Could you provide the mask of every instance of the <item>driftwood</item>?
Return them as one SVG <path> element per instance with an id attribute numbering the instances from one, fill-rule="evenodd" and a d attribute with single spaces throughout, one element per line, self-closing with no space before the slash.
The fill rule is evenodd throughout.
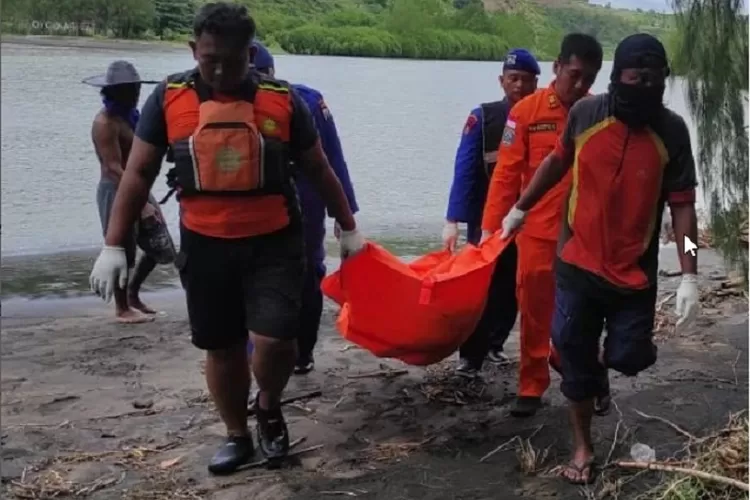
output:
<path id="1" fill-rule="evenodd" d="M 284 399 L 280 403 L 281 406 L 284 406 L 301 401 L 304 401 L 322 396 L 322 391 L 317 390 L 312 392 Z M 253 405 L 248 409 L 248 416 L 255 415 L 256 409 L 253 401 Z"/>
<path id="2" fill-rule="evenodd" d="M 746 491 L 750 491 L 750 485 L 741 481 L 723 476 L 693 469 L 675 466 L 657 462 L 642 462 L 618 461 L 613 464 L 624 469 L 625 468 L 671 472 L 687 475 L 708 481 L 722 484 L 734 487 Z"/>

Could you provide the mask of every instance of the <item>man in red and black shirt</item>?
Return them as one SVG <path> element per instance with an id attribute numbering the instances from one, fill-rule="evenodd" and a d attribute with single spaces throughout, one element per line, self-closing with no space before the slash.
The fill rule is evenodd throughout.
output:
<path id="1" fill-rule="evenodd" d="M 684 236 L 696 240 L 695 189 L 697 182 L 688 129 L 683 119 L 661 103 L 669 70 L 663 45 L 650 35 L 640 34 L 625 38 L 616 49 L 609 93 L 582 99 L 570 111 L 565 130 L 552 153 L 542 163 L 526 191 L 502 223 L 506 234 L 520 227 L 527 212 L 572 168 L 573 182 L 567 198 L 557 252 L 555 311 L 551 335 L 562 361 L 562 391 L 571 403 L 575 450 L 571 461 L 561 474 L 574 484 L 592 481 L 593 450 L 590 430 L 595 398 L 601 392 L 608 368 L 632 377 L 654 364 L 658 353 L 652 340 L 655 309 L 659 235 L 664 204 L 669 202 L 683 276 L 677 295 L 678 328 L 684 328 L 698 313 L 697 257 L 684 252 Z M 599 356 L 599 339 L 606 321 L 607 331 L 603 353 Z"/>

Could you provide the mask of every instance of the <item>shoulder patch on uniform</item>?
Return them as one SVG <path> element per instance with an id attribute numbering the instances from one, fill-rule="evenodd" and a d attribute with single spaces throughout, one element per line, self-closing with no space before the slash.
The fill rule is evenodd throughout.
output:
<path id="1" fill-rule="evenodd" d="M 502 136 L 501 143 L 503 145 L 509 146 L 513 144 L 516 134 L 516 125 L 515 121 L 511 120 L 507 120 L 504 129 Z"/>
<path id="2" fill-rule="evenodd" d="M 463 130 L 463 134 L 466 135 L 469 133 L 478 122 L 478 119 L 473 112 L 468 117 Z"/>
<path id="3" fill-rule="evenodd" d="M 319 104 L 320 110 L 323 116 L 326 120 L 330 120 L 331 116 L 331 114 L 329 109 L 325 101 L 322 97 L 320 97 L 319 102 Z"/>
<path id="4" fill-rule="evenodd" d="M 553 122 L 539 122 L 531 124 L 528 128 L 529 133 L 540 132 L 553 132 L 557 131 L 557 123 Z"/>
<path id="5" fill-rule="evenodd" d="M 554 109 L 559 107 L 560 105 L 559 101 L 556 95 L 552 94 L 548 94 L 548 104 L 550 109 Z"/>

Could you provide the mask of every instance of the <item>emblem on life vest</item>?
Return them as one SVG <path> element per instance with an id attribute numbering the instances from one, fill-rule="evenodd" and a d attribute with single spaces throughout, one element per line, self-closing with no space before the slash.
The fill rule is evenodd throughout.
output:
<path id="1" fill-rule="evenodd" d="M 241 154 L 229 147 L 223 147 L 216 152 L 215 159 L 216 163 L 220 171 L 228 173 L 235 172 L 240 169 L 242 160 Z"/>
<path id="2" fill-rule="evenodd" d="M 548 98 L 549 108 L 553 109 L 559 107 L 559 103 L 557 97 L 554 95 L 549 94 Z"/>
<path id="3" fill-rule="evenodd" d="M 265 119 L 262 124 L 262 131 L 267 134 L 271 134 L 276 131 L 277 127 L 277 126 L 276 122 L 269 118 L 270 119 Z"/>

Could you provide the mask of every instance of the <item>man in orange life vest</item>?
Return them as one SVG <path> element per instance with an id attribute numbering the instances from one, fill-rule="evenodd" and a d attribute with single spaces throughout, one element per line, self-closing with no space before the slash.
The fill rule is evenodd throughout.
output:
<path id="1" fill-rule="evenodd" d="M 116 197 L 104 247 L 91 272 L 92 288 L 108 301 L 115 286 L 125 287 L 128 269 L 122 241 L 145 203 L 166 151 L 175 165 L 167 175 L 170 186 L 177 190 L 180 205 L 181 247 L 176 261 L 185 290 L 194 346 L 207 351 L 206 382 L 227 430 L 227 441 L 212 458 L 208 471 L 224 475 L 253 459 L 254 449 L 247 423 L 249 380 L 246 346 L 249 332 L 254 346 L 252 367 L 259 389 L 256 404 L 258 446 L 271 465 L 278 465 L 289 451 L 289 437 L 279 400 L 295 365 L 296 339 L 305 264 L 301 217 L 289 162 L 292 158 L 319 191 L 341 228 L 340 242 L 342 259 L 356 253 L 364 247 L 346 197 L 323 152 L 308 109 L 287 84 L 250 71 L 250 44 L 255 35 L 255 23 L 244 6 L 222 2 L 205 4 L 195 18 L 191 47 L 198 68 L 170 76 L 154 90 L 144 106 L 125 172 Z"/>
<path id="2" fill-rule="evenodd" d="M 683 278 L 676 294 L 677 329 L 684 329 L 698 315 L 697 256 L 685 250 L 685 237 L 696 240 L 697 230 L 695 204 L 696 174 L 688 128 L 682 118 L 662 104 L 666 78 L 670 74 L 665 47 L 650 34 L 635 34 L 624 39 L 616 48 L 608 93 L 585 98 L 571 108 L 567 125 L 552 153 L 540 165 L 524 193 L 503 222 L 503 231 L 514 232 L 523 222 L 572 170 L 574 182 L 567 199 L 557 252 L 555 310 L 551 336 L 562 360 L 562 391 L 570 403 L 575 448 L 572 459 L 560 474 L 574 484 L 590 483 L 594 478 L 591 426 L 594 402 L 609 367 L 627 376 L 634 376 L 656 363 L 657 351 L 653 341 L 658 263 L 660 221 L 666 202 L 670 206 Z M 603 323 L 608 326 L 602 354 L 598 354 Z"/>
<path id="3" fill-rule="evenodd" d="M 548 86 L 523 99 L 512 108 L 506 124 L 498 154 L 498 161 L 491 180 L 482 223 L 484 237 L 500 229 L 503 218 L 513 208 L 521 188 L 527 185 L 540 163 L 554 147 L 557 138 L 564 128 L 570 106 L 587 94 L 602 65 L 602 47 L 596 39 L 587 34 L 568 34 L 563 40 L 559 55 L 553 66 L 555 80 Z M 516 238 L 518 250 L 517 297 L 521 321 L 519 386 L 517 402 L 510 414 L 519 417 L 532 416 L 541 405 L 541 397 L 549 386 L 550 332 L 554 303 L 554 279 L 553 266 L 564 197 L 570 186 L 569 178 L 544 197 L 531 214 L 523 230 Z"/>

